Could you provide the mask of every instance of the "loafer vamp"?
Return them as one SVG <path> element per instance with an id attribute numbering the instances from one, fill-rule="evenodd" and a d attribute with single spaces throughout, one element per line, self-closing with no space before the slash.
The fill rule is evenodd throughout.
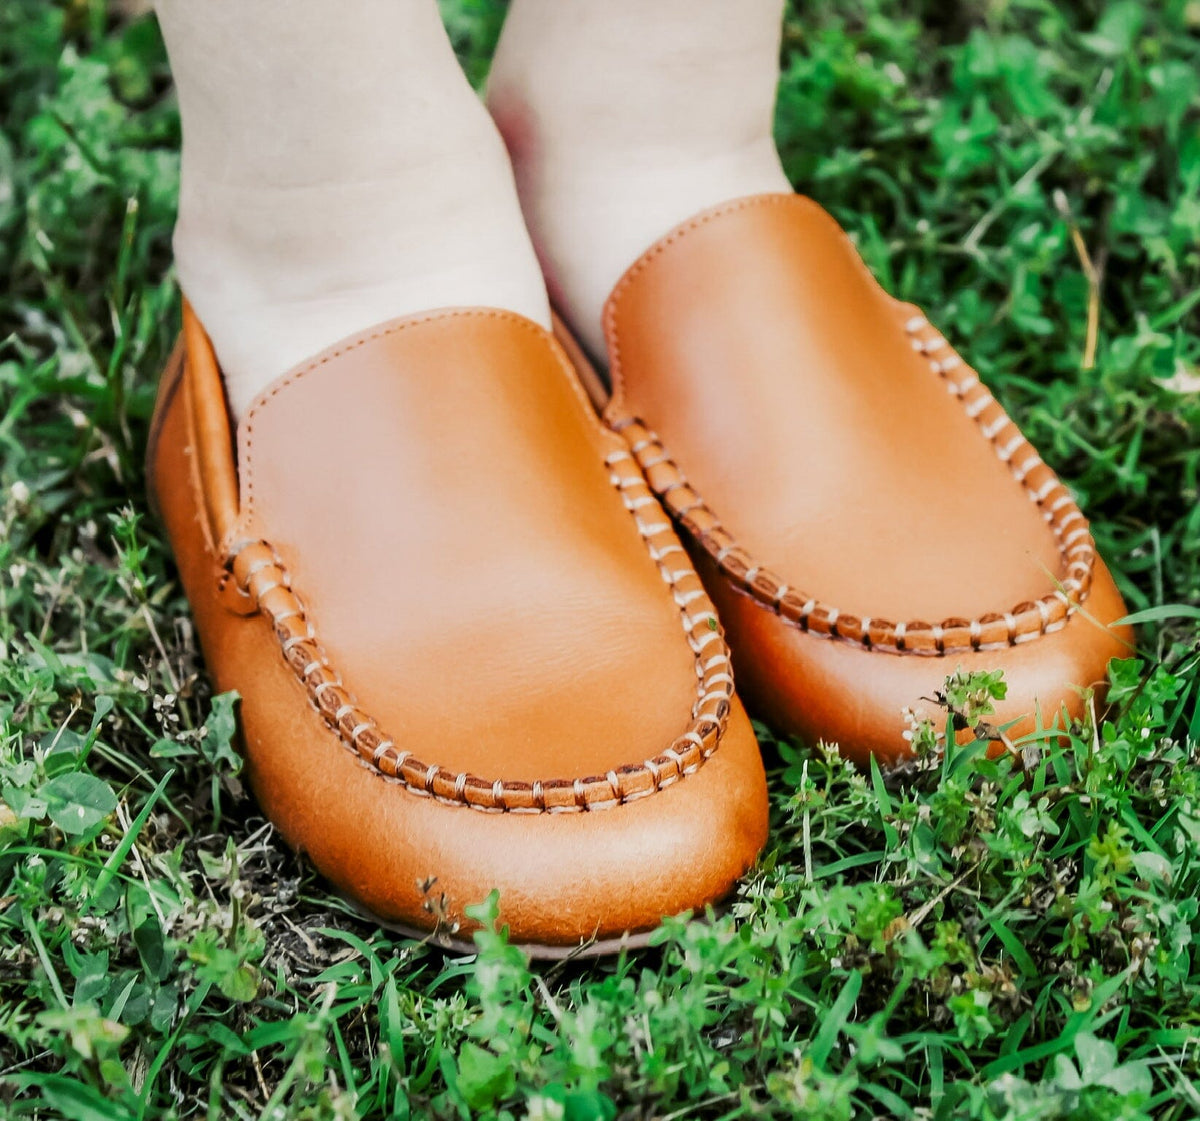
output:
<path id="1" fill-rule="evenodd" d="M 764 196 L 695 226 L 627 275 L 610 302 L 607 323 L 614 361 L 611 417 L 637 417 L 656 433 L 700 494 L 749 555 L 793 577 L 800 587 L 850 613 L 894 620 L 970 617 L 1040 597 L 1062 569 L 1062 555 L 1038 508 L 1015 481 L 1001 451 L 951 389 L 969 374 L 943 343 L 933 350 L 933 332 L 917 328 L 917 312 L 888 298 L 871 277 L 844 234 L 816 204 L 799 196 Z"/>
<path id="2" fill-rule="evenodd" d="M 355 704 L 416 758 L 461 774 L 526 782 L 597 775 L 644 759 L 642 744 L 668 745 L 683 732 L 700 697 L 696 655 L 689 646 L 687 621 L 640 531 L 665 521 L 652 501 L 641 511 L 627 511 L 603 461 L 616 444 L 586 412 L 543 336 L 504 320 L 463 316 L 401 325 L 328 364 L 313 363 L 250 412 L 241 429 L 242 485 L 252 517 L 238 534 L 272 543 L 301 599 L 324 654 L 353 692 Z"/>

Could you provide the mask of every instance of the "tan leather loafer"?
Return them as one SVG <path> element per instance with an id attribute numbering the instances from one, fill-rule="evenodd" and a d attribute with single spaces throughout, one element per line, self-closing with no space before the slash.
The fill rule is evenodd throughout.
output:
<path id="1" fill-rule="evenodd" d="M 772 195 L 743 199 L 701 214 L 664 237 L 631 267 L 610 296 L 604 322 L 614 390 L 603 417 L 619 433 L 688 544 L 729 636 L 740 688 L 751 710 L 784 733 L 836 744 L 859 763 L 873 753 L 886 765 L 907 757 L 905 708 L 935 709 L 926 701 L 954 669 L 1004 669 L 1009 697 L 998 707 L 997 722 L 1020 720 L 1016 735 L 1083 709 L 1082 688 L 1102 683 L 1109 658 L 1128 652 L 1129 629 L 1110 626 L 1126 612 L 1076 502 L 979 379 L 916 307 L 893 300 L 880 288 L 832 217 L 803 196 Z"/>
<path id="2" fill-rule="evenodd" d="M 249 782 L 285 838 L 368 913 L 407 929 L 469 930 L 463 908 L 500 889 L 500 918 L 531 951 L 553 955 L 589 940 L 606 948 L 672 914 L 717 900 L 752 862 L 767 834 L 766 790 L 754 734 L 733 690 L 727 648 L 704 589 L 624 444 L 600 423 L 551 335 L 519 316 L 491 310 L 455 310 L 396 320 L 345 341 L 277 380 L 231 432 L 217 365 L 201 324 L 185 308 L 185 333 L 161 386 L 149 457 L 152 482 L 217 689 L 239 691 Z"/>

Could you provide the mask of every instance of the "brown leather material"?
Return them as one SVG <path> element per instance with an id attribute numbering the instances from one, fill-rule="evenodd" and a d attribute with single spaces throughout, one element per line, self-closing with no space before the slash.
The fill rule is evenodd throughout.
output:
<path id="1" fill-rule="evenodd" d="M 761 715 L 780 731 L 834 743 L 860 762 L 873 753 L 888 763 L 905 757 L 903 708 L 921 708 L 954 668 L 1005 668 L 1010 691 L 999 718 L 1028 721 L 1038 708 L 1051 722 L 1063 703 L 1073 716 L 1082 709 L 1077 687 L 1102 683 L 1109 658 L 1128 652 L 1129 630 L 1107 626 L 1125 612 L 1076 502 L 976 375 L 915 306 L 894 300 L 879 287 L 842 231 L 818 205 L 800 196 L 766 194 L 709 210 L 664 237 L 630 268 L 607 301 L 605 327 L 613 389 L 604 418 L 619 433 L 691 548 L 730 637 L 740 686 Z"/>
<path id="2" fill-rule="evenodd" d="M 192 376 L 185 380 L 185 392 L 190 395 L 190 410 L 197 439 L 194 444 L 198 471 L 203 481 L 202 496 L 210 534 L 214 542 L 223 541 L 238 517 L 238 480 L 223 384 L 209 338 L 185 300 L 183 312 L 183 341 L 192 365 Z"/>
<path id="3" fill-rule="evenodd" d="M 518 315 L 484 310 L 449 311 L 397 320 L 338 345 L 276 381 L 242 418 L 233 464 L 228 431 L 213 423 L 222 383 L 205 336 L 187 309 L 185 391 L 166 394 L 151 475 L 216 687 L 239 690 L 249 779 L 266 813 L 330 880 L 383 920 L 429 929 L 439 919 L 466 924 L 463 908 L 499 887 L 502 918 L 524 944 L 561 946 L 653 927 L 661 917 L 719 899 L 753 860 L 766 835 L 766 784 L 752 729 L 733 692 L 725 643 L 699 579 L 623 444 L 600 424 L 552 337 Z M 239 484 L 235 507 L 223 488 L 232 471 Z"/>

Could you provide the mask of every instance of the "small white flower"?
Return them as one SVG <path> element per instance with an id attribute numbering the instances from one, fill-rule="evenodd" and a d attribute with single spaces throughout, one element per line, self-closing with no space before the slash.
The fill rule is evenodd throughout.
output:
<path id="1" fill-rule="evenodd" d="M 1190 367 L 1180 359 L 1176 364 L 1175 373 L 1170 378 L 1162 379 L 1156 379 L 1159 385 L 1170 392 L 1180 395 L 1184 395 L 1200 393 L 1200 370 L 1195 367 Z"/>

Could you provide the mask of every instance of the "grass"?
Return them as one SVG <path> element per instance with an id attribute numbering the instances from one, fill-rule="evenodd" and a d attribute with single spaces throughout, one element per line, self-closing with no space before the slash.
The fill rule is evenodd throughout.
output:
<path id="1" fill-rule="evenodd" d="M 1182 1118 L 1200 1115 L 1200 478 L 1200 3 L 1004 0 L 816 2 L 788 18 L 778 130 L 790 175 L 846 222 L 886 285 L 931 309 L 1083 500 L 1132 610 L 1144 613 L 1141 658 L 1115 665 L 1112 717 L 1074 729 L 1067 751 L 1031 745 L 1025 774 L 970 747 L 928 759 L 903 786 L 768 737 L 774 828 L 769 848 L 728 912 L 710 922 L 669 921 L 649 952 L 596 964 L 530 968 L 498 930 L 479 934 L 475 957 L 456 959 L 363 925 L 274 836 L 239 782 L 232 698 L 211 696 L 164 542 L 144 506 L 140 459 L 156 379 L 178 321 L 169 250 L 180 129 L 154 22 L 122 22 L 99 1 L 6 0 L 0 11 L 0 923 L 0 1114 L 74 1121 L 173 1118 L 523 1117 L 543 1121 L 654 1117 Z M 457 48 L 478 80 L 502 10 L 490 0 L 446 4 Z M 956 706 L 982 718 L 993 681 L 953 682 Z"/>

